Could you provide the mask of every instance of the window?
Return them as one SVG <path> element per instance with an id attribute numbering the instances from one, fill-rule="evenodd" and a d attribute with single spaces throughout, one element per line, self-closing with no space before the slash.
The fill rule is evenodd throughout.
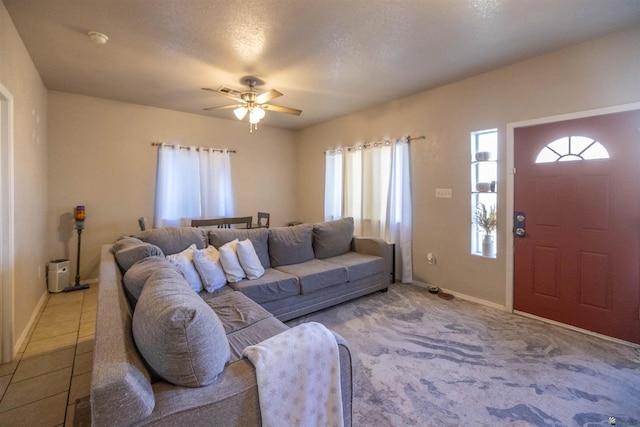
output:
<path id="1" fill-rule="evenodd" d="M 410 170 L 410 153 L 409 138 L 405 137 L 395 140 L 368 143 L 338 151 L 325 151 L 325 219 L 333 219 L 341 215 L 354 218 L 354 233 L 357 236 L 378 237 L 396 245 L 396 263 L 399 267 L 402 282 L 409 284 L 412 280 L 412 216 Z"/>
<path id="2" fill-rule="evenodd" d="M 497 142 L 498 136 L 497 129 L 471 132 L 471 216 L 472 220 L 471 237 L 471 254 L 494 258 L 496 254 L 495 245 L 497 234 L 497 192 L 498 188 L 497 175 Z"/>
<path id="3" fill-rule="evenodd" d="M 590 138 L 582 136 L 568 136 L 556 140 L 550 143 L 541 150 L 536 159 L 535 163 L 549 163 L 554 162 L 605 159 L 609 158 L 609 154 L 604 146 L 598 142 Z"/>
<path id="4" fill-rule="evenodd" d="M 343 164 L 343 155 L 341 150 L 330 150 L 325 152 L 325 193 L 324 216 L 326 221 L 338 219 L 342 217 Z"/>
<path id="5" fill-rule="evenodd" d="M 154 227 L 181 226 L 189 225 L 191 219 L 208 218 L 219 216 L 233 216 L 233 192 L 231 182 L 230 152 L 226 150 L 159 144 L 158 149 L 158 157 Z"/>

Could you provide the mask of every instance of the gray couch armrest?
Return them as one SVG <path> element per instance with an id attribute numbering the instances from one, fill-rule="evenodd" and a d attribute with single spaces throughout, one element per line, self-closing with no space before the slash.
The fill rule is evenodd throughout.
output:
<path id="1" fill-rule="evenodd" d="M 255 369 L 248 359 L 243 358 L 228 365 L 217 381 L 210 385 L 197 388 L 177 387 L 164 382 L 154 383 L 153 388 L 156 398 L 156 406 L 150 417 L 144 420 L 144 425 L 155 426 L 177 425 L 199 427 L 256 426 L 261 425 L 261 418 Z M 334 332 L 339 352 L 344 425 L 348 427 L 352 426 L 352 360 L 349 345 L 341 336 Z"/>
<path id="2" fill-rule="evenodd" d="M 392 255 L 392 246 L 387 242 L 381 238 L 369 237 L 353 237 L 351 247 L 352 251 L 363 254 L 383 257 L 385 260 L 385 275 L 390 281 L 391 275 L 393 258 Z"/>
<path id="3" fill-rule="evenodd" d="M 340 375 L 343 409 L 343 418 L 345 427 L 350 427 L 352 424 L 352 408 L 353 386 L 352 357 L 349 345 L 345 339 L 338 334 L 332 331 L 338 345 L 340 364 Z"/>
<path id="4" fill-rule="evenodd" d="M 155 405 L 155 401 L 148 372 L 143 362 L 137 353 L 131 330 L 131 312 L 120 283 L 121 275 L 111 251 L 111 245 L 102 246 L 98 292 L 99 303 L 97 307 L 95 332 L 91 389 L 92 413 L 92 425 L 130 425 L 150 415 Z"/>

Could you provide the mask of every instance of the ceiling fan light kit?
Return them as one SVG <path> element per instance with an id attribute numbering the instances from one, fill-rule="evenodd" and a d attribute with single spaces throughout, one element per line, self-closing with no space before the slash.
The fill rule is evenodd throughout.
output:
<path id="1" fill-rule="evenodd" d="M 209 111 L 217 109 L 233 109 L 234 114 L 238 120 L 243 120 L 248 114 L 250 126 L 250 132 L 257 129 L 257 125 L 266 115 L 266 110 L 296 115 L 300 115 L 302 111 L 296 109 L 268 104 L 267 102 L 282 95 L 283 94 L 273 89 L 259 94 L 254 90 L 258 80 L 254 78 L 249 77 L 245 79 L 250 90 L 241 92 L 222 86 L 216 90 L 209 88 L 203 88 L 203 90 L 212 91 L 221 94 L 240 103 L 238 104 L 225 106 L 205 108 L 204 110 Z"/>
<path id="2" fill-rule="evenodd" d="M 238 120 L 242 120 L 246 115 L 248 111 L 247 108 L 243 107 L 244 106 L 240 106 L 234 110 L 234 113 Z"/>

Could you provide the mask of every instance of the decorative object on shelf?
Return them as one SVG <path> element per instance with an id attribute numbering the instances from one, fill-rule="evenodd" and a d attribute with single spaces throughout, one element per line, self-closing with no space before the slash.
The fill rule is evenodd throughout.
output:
<path id="1" fill-rule="evenodd" d="M 491 152 L 487 151 L 480 151 L 475 154 L 475 159 L 478 161 L 487 161 L 489 160 L 491 156 Z"/>
<path id="2" fill-rule="evenodd" d="M 84 228 L 84 223 L 86 216 L 85 207 L 81 205 L 75 207 L 74 213 L 75 225 L 78 234 L 77 251 L 77 267 L 75 279 L 75 284 L 64 289 L 64 292 L 68 292 L 90 288 L 88 284 L 80 284 L 80 265 L 81 243 L 81 238 L 82 232 Z"/>
<path id="3" fill-rule="evenodd" d="M 491 192 L 495 192 L 496 190 L 496 181 L 491 181 L 490 186 L 490 190 Z"/>
<path id="4" fill-rule="evenodd" d="M 209 111 L 219 109 L 233 109 L 234 114 L 238 120 L 243 120 L 248 113 L 250 127 L 250 132 L 257 129 L 257 125 L 265 116 L 266 111 L 280 112 L 295 115 L 299 115 L 303 112 L 297 109 L 269 104 L 267 102 L 284 94 L 274 89 L 258 94 L 255 89 L 256 85 L 263 84 L 256 77 L 248 76 L 242 79 L 249 86 L 249 90 L 242 92 L 222 86 L 218 89 L 204 88 L 203 89 L 221 94 L 236 101 L 236 105 L 231 105 L 205 108 L 204 110 Z"/>
<path id="5" fill-rule="evenodd" d="M 476 190 L 479 192 L 489 192 L 491 189 L 491 183 L 487 182 L 480 182 L 476 183 Z"/>
<path id="6" fill-rule="evenodd" d="M 478 203 L 476 210 L 474 214 L 474 219 L 477 225 L 484 230 L 485 234 L 483 237 L 482 246 L 482 256 L 493 256 L 495 252 L 495 245 L 493 233 L 497 227 L 497 216 L 496 207 L 492 205 L 488 209 L 484 203 Z"/>

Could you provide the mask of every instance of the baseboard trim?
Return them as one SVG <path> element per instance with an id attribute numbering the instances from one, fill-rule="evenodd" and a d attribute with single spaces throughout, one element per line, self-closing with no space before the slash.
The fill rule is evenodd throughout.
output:
<path id="1" fill-rule="evenodd" d="M 640 348 L 640 344 L 637 344 L 623 340 L 608 336 L 584 329 L 567 324 L 537 316 L 532 314 L 516 310 L 514 310 L 513 313 L 518 315 L 540 321 L 549 324 L 567 329 L 609 341 L 635 348 Z"/>
<path id="2" fill-rule="evenodd" d="M 14 345 L 14 355 L 17 355 L 23 344 L 26 340 L 31 329 L 35 324 L 48 298 L 49 293 L 45 291 L 42 295 L 35 308 L 28 322 L 26 328 L 22 332 L 17 340 Z"/>
<path id="3" fill-rule="evenodd" d="M 493 308 L 503 311 L 508 311 L 506 306 L 482 299 L 461 293 L 445 288 L 439 288 L 444 292 L 452 294 L 457 298 Z M 420 287 L 427 288 L 432 285 L 426 283 L 414 280 L 412 283 L 413 284 Z"/>
<path id="4" fill-rule="evenodd" d="M 549 324 L 571 330 L 595 337 L 608 341 L 613 342 L 635 348 L 640 348 L 640 345 L 630 342 L 600 334 L 580 328 L 570 325 L 537 316 L 529 313 L 513 310 L 512 313 L 518 315 L 543 322 Z M 490 307 L 503 311 L 511 312 L 505 306 L 457 292 L 445 288 L 441 288 L 442 291 L 453 294 L 457 298 L 458 298 Z M 430 285 L 426 283 L 418 281 L 413 281 L 412 284 L 425 288 L 428 288 Z"/>

